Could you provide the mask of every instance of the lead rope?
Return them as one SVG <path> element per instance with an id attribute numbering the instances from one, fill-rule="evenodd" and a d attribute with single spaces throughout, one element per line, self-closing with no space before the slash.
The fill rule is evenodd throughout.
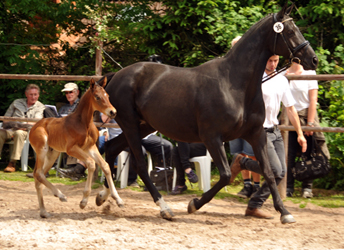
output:
<path id="1" fill-rule="evenodd" d="M 291 60 L 290 62 L 286 64 L 279 70 L 275 72 L 273 72 L 263 78 L 262 83 L 271 79 L 275 76 L 279 74 L 285 70 L 291 65 Z"/>

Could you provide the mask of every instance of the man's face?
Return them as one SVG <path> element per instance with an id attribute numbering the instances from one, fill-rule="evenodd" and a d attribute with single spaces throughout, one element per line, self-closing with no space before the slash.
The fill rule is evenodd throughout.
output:
<path id="1" fill-rule="evenodd" d="M 279 62 L 279 56 L 277 55 L 273 55 L 275 56 L 271 56 L 268 60 L 265 71 L 268 75 L 269 74 L 275 71 L 276 68 Z"/>
<path id="2" fill-rule="evenodd" d="M 37 102 L 39 98 L 39 93 L 37 89 L 33 88 L 25 92 L 26 98 L 27 98 L 27 102 L 28 106 L 31 106 L 35 104 L 35 102 Z"/>
<path id="3" fill-rule="evenodd" d="M 78 97 L 79 90 L 73 89 L 75 90 L 69 91 L 65 91 L 66 97 L 68 101 L 68 102 L 73 103 L 75 102 Z"/>

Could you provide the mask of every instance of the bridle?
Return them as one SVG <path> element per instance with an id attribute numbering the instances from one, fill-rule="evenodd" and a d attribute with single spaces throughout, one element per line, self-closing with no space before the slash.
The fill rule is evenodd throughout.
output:
<path id="1" fill-rule="evenodd" d="M 307 40 L 302 43 L 296 47 L 295 48 L 291 48 L 287 42 L 285 37 L 283 33 L 284 27 L 283 23 L 289 21 L 293 20 L 293 18 L 288 18 L 282 21 L 283 22 L 278 22 L 276 16 L 277 15 L 276 12 L 273 16 L 274 21 L 274 25 L 273 25 L 275 33 L 274 46 L 274 56 L 276 51 L 277 37 L 279 33 L 282 36 L 283 40 L 287 47 L 290 54 L 290 60 L 297 58 L 301 63 L 301 61 L 299 58 L 295 57 L 295 53 L 304 48 L 310 44 Z"/>
<path id="2" fill-rule="evenodd" d="M 285 65 L 279 70 L 270 74 L 263 79 L 262 82 L 263 83 L 268 80 L 269 80 L 276 75 L 280 73 L 290 66 L 292 62 L 296 62 L 300 64 L 301 60 L 297 57 L 296 58 L 295 53 L 304 48 L 310 44 L 307 40 L 300 44 L 294 48 L 291 48 L 287 42 L 287 41 L 283 33 L 284 27 L 283 23 L 289 21 L 293 20 L 293 18 L 288 18 L 280 22 L 278 22 L 276 16 L 276 12 L 273 16 L 274 22 L 273 28 L 275 32 L 274 45 L 274 47 L 273 54 L 276 55 L 276 48 L 278 33 L 282 36 L 284 43 L 285 43 L 290 54 L 289 58 L 289 62 Z"/>

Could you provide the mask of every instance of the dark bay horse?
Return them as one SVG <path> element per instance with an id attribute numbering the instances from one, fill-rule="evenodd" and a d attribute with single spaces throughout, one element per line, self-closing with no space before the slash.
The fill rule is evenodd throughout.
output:
<path id="1" fill-rule="evenodd" d="M 230 169 L 222 142 L 240 138 L 247 140 L 252 146 L 256 157 L 262 169 L 264 178 L 268 182 L 273 198 L 275 209 L 281 213 L 281 223 L 288 223 L 288 218 L 293 218 L 284 206 L 278 192 L 275 180 L 269 163 L 266 144 L 266 135 L 262 125 L 265 117 L 265 108 L 262 95 L 261 86 L 263 73 L 269 57 L 275 54 L 289 58 L 298 57 L 306 70 L 316 69 L 318 60 L 313 50 L 306 41 L 289 15 L 292 8 L 285 5 L 280 12 L 267 16 L 251 27 L 230 51 L 222 58 L 212 60 L 200 66 L 192 68 L 182 68 L 147 62 L 136 63 L 121 70 L 113 76 L 106 88 L 111 102 L 117 110 L 116 120 L 123 130 L 123 134 L 111 141 L 111 154 L 118 155 L 128 144 L 134 154 L 138 166 L 136 170 L 142 179 L 152 196 L 155 203 L 161 207 L 161 216 L 166 219 L 171 219 L 174 215 L 149 178 L 141 148 L 141 138 L 156 130 L 170 138 L 180 141 L 189 142 L 204 142 L 220 172 L 220 181 L 208 191 L 202 195 L 201 200 L 196 198 L 190 201 L 188 208 L 189 213 L 195 212 L 212 199 L 216 193 L 229 183 L 231 175 Z M 98 194 L 96 202 L 99 206 L 105 201 L 109 192 L 105 189 Z"/>
<path id="2" fill-rule="evenodd" d="M 96 144 L 99 133 L 93 121 L 93 115 L 95 110 L 99 110 L 108 116 L 114 118 L 116 115 L 116 111 L 109 101 L 109 96 L 104 89 L 107 82 L 107 78 L 103 78 L 99 85 L 92 79 L 90 82 L 90 87 L 82 97 L 78 106 L 72 114 L 62 118 L 46 118 L 41 120 L 34 125 L 31 130 L 29 136 L 30 143 L 37 155 L 34 171 L 35 184 L 40 208 L 40 217 L 45 218 L 52 216 L 46 210 L 44 205 L 42 192 L 43 184 L 52 191 L 52 193 L 62 201 L 68 201 L 64 194 L 46 179 L 45 175 L 53 165 L 60 152 L 67 152 L 67 154 L 85 162 L 88 169 L 88 176 L 83 194 L 83 198 L 80 204 L 80 208 L 84 208 L 87 204 L 91 190 L 91 186 L 96 163 L 100 166 L 109 182 L 112 196 L 120 207 L 124 203 L 118 195 L 113 183 L 109 166 L 104 160 L 99 152 Z"/>

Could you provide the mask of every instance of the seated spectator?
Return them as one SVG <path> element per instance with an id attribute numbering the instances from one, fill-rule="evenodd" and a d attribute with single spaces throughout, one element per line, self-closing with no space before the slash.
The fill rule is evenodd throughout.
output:
<path id="1" fill-rule="evenodd" d="M 116 137 L 123 132 L 121 128 L 116 128 L 108 127 L 107 129 L 108 133 L 106 135 L 100 136 L 99 137 L 99 143 L 98 148 L 101 155 L 104 154 L 105 150 L 105 143 L 110 140 Z M 102 122 L 107 123 L 113 124 L 117 124 L 115 120 L 113 119 L 109 119 L 105 114 L 101 113 L 100 112 L 100 117 Z"/>
<path id="2" fill-rule="evenodd" d="M 68 103 L 63 106 L 59 109 L 59 115 L 63 117 L 64 116 L 66 116 L 70 114 L 75 110 L 78 105 L 80 100 L 78 96 L 79 92 L 78 85 L 74 83 L 70 82 L 70 83 L 65 84 L 64 89 L 62 89 L 62 92 L 65 92 Z M 68 167 L 68 169 L 59 169 L 58 172 L 64 176 L 73 180 L 78 180 L 85 177 L 85 169 L 86 171 L 85 163 L 75 158 L 68 155 L 67 155 L 65 160 Z"/>
<path id="3" fill-rule="evenodd" d="M 163 159 L 163 154 L 161 144 L 161 138 L 154 133 L 152 133 L 141 140 L 142 146 L 143 154 L 146 154 L 146 150 L 147 151 L 151 153 L 153 159 L 157 158 L 157 167 L 159 167 L 164 168 Z M 139 187 L 138 183 L 137 182 L 137 174 L 134 169 L 136 168 L 134 164 L 137 163 L 135 162 L 133 154 L 130 154 L 129 168 L 128 185 L 129 186 L 135 187 Z M 166 164 L 166 166 L 171 166 L 171 154 L 173 147 L 172 143 L 165 139 L 162 139 L 163 149 L 164 149 L 164 153 Z"/>
<path id="4" fill-rule="evenodd" d="M 190 182 L 194 183 L 198 182 L 198 177 L 195 173 L 191 168 L 191 164 L 188 159 L 198 156 L 202 156 L 206 155 L 206 146 L 202 143 L 192 143 L 178 142 L 178 144 L 173 151 L 173 162 L 177 172 L 177 176 L 176 185 L 172 191 L 172 195 L 181 194 L 188 189 L 185 183 L 185 174 L 186 174 Z"/>
<path id="5" fill-rule="evenodd" d="M 260 187 L 260 174 L 246 170 L 242 170 L 241 172 L 243 177 L 244 185 L 243 189 L 237 193 L 238 196 L 242 198 L 249 198 L 256 192 L 257 192 Z M 236 154 L 240 154 L 245 157 L 251 158 L 252 160 L 256 160 L 253 150 L 250 144 L 245 140 L 241 138 L 237 138 L 237 139 L 230 141 L 229 140 L 230 148 L 230 152 L 232 155 Z M 252 186 L 251 179 L 251 172 L 254 184 Z"/>
<path id="6" fill-rule="evenodd" d="M 25 91 L 26 98 L 17 99 L 11 103 L 4 116 L 11 117 L 34 118 L 43 118 L 43 112 L 46 106 L 39 101 L 38 101 L 40 93 L 40 87 L 34 84 L 28 84 Z M 3 121 L 3 129 L 0 129 L 0 152 L 2 152 L 3 144 L 8 140 L 14 140 L 14 145 L 13 150 L 10 156 L 10 161 L 7 166 L 4 170 L 4 172 L 15 172 L 16 161 L 20 159 L 23 147 L 24 147 L 24 142 L 27 138 L 29 126 L 27 125 L 32 125 L 35 123 L 22 123 L 16 122 L 16 128 L 10 128 L 4 129 L 10 122 Z"/>

